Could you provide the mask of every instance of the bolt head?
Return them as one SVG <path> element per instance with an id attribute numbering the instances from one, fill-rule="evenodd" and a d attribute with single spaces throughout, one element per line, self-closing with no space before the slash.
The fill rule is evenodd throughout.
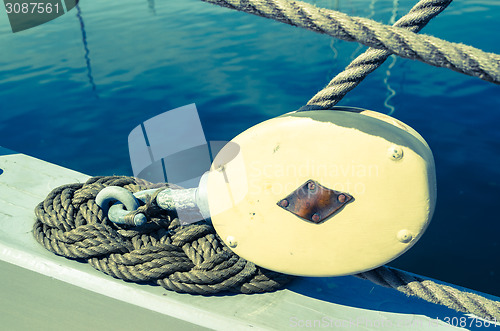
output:
<path id="1" fill-rule="evenodd" d="M 344 194 L 340 194 L 338 197 L 338 202 L 343 203 L 346 201 L 346 196 Z"/>
<path id="2" fill-rule="evenodd" d="M 317 187 L 316 186 L 313 182 L 309 182 L 308 184 L 308 188 L 309 190 L 313 190 Z"/>
<path id="3" fill-rule="evenodd" d="M 398 161 L 402 159 L 403 157 L 403 151 L 402 147 L 394 145 L 388 149 L 388 155 L 390 159 L 394 161 Z"/>
<path id="4" fill-rule="evenodd" d="M 229 247 L 234 248 L 237 246 L 237 242 L 236 239 L 232 236 L 228 236 L 226 239 L 226 243 L 227 243 Z"/>
<path id="5" fill-rule="evenodd" d="M 402 243 L 409 243 L 413 238 L 413 237 L 412 233 L 408 230 L 404 229 L 405 230 L 400 230 L 397 235 L 397 239 Z"/>
<path id="6" fill-rule="evenodd" d="M 284 199 L 282 201 L 281 199 L 280 205 L 281 207 L 286 208 L 289 204 L 288 200 Z"/>
<path id="7" fill-rule="evenodd" d="M 314 222 L 318 222 L 320 219 L 320 215 L 317 213 L 316 213 L 312 215 L 312 219 Z"/>

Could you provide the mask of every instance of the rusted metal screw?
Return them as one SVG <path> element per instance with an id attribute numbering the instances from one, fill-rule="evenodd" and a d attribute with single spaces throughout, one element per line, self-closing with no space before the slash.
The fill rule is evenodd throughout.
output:
<path id="1" fill-rule="evenodd" d="M 314 183 L 313 182 L 309 182 L 308 185 L 308 189 L 310 190 L 314 190 L 316 187 Z"/>
<path id="2" fill-rule="evenodd" d="M 288 206 L 289 204 L 288 200 L 284 199 L 280 202 L 280 206 L 284 208 Z"/>
<path id="3" fill-rule="evenodd" d="M 346 200 L 346 196 L 344 194 L 340 194 L 338 197 L 338 201 L 341 203 L 344 203 Z"/>
<path id="4" fill-rule="evenodd" d="M 316 213 L 312 215 L 312 219 L 314 222 L 318 222 L 320 219 L 320 215 L 317 213 Z"/>

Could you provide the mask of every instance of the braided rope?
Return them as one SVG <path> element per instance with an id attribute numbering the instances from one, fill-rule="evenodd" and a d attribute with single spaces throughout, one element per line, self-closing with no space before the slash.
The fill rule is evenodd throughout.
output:
<path id="1" fill-rule="evenodd" d="M 249 293 L 273 291 L 281 287 L 289 281 L 292 277 L 260 268 L 232 253 L 217 236 L 213 227 L 206 224 L 195 224 L 188 226 L 180 226 L 179 220 L 175 216 L 148 203 L 139 210 L 147 215 L 150 222 L 143 226 L 134 228 L 121 227 L 111 222 L 94 201 L 97 193 L 106 186 L 121 186 L 136 192 L 153 186 L 129 177 L 112 176 L 110 177 L 93 177 L 84 184 L 79 183 L 60 186 L 52 191 L 35 209 L 36 220 L 33 230 L 35 239 L 48 250 L 56 254 L 74 259 L 84 259 L 94 268 L 114 277 L 128 281 L 156 283 L 169 290 L 198 294 L 209 294 L 227 291 Z"/>
<path id="2" fill-rule="evenodd" d="M 384 63 L 387 58 L 391 55 L 390 51 L 373 48 L 369 48 L 350 63 L 345 69 L 332 79 L 326 87 L 320 91 L 309 100 L 306 106 L 302 107 L 301 110 L 318 109 L 330 109 L 338 103 L 347 93 L 353 89 L 360 83 L 371 73 Z M 420 31 L 429 21 L 443 11 L 453 0 L 420 0 L 410 11 L 410 12 L 395 22 L 393 26 L 404 28 L 416 33 Z"/>
<path id="3" fill-rule="evenodd" d="M 424 35 L 419 35 L 402 27 L 392 27 L 364 18 L 352 17 L 336 11 L 318 8 L 313 5 L 298 1 L 276 0 L 202 0 L 202 1 L 272 19 L 288 24 L 304 28 L 348 41 L 355 41 L 370 47 L 385 50 L 402 57 L 419 61 L 439 67 L 444 67 L 500 85 L 500 55 L 485 52 L 476 48 L 461 44 L 448 42 L 435 37 Z"/>
<path id="4" fill-rule="evenodd" d="M 500 302 L 493 301 L 476 294 L 462 291 L 455 288 L 418 277 L 406 272 L 384 266 L 373 270 L 355 275 L 357 277 L 369 280 L 378 285 L 395 289 L 409 296 L 416 296 L 432 303 L 443 305 L 454 310 L 466 313 L 471 313 L 486 320 L 495 321 L 500 321 Z"/>

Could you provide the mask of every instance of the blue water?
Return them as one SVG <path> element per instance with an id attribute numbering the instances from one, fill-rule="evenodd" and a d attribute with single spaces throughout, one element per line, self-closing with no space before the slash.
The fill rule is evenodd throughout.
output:
<path id="1" fill-rule="evenodd" d="M 92 175 L 132 174 L 126 138 L 130 131 L 140 123 L 167 110 L 196 102 L 207 140 L 229 140 L 242 131 L 262 121 L 299 108 L 365 48 L 301 29 L 193 0 L 175 1 L 101 1 L 83 0 L 80 5 L 86 40 L 83 40 L 81 22 L 75 9 L 55 20 L 23 32 L 12 34 L 5 12 L 0 10 L 0 145 L 51 162 Z M 448 70 L 398 58 L 386 81 L 397 94 L 388 102 L 395 108 L 394 116 L 419 131 L 432 148 L 435 157 L 438 187 L 438 202 L 434 218 L 425 235 L 411 250 L 390 264 L 406 270 L 500 296 L 500 267 L 498 263 L 500 226 L 498 207 L 500 199 L 500 90 L 498 86 Z M 455 2 L 422 32 L 451 41 L 465 43 L 490 52 L 500 53 L 499 34 L 500 0 L 470 0 Z M 387 113 L 391 110 L 383 104 L 390 92 L 384 81 L 389 64 L 385 64 L 339 103 Z M 393 1 L 340 0 L 336 1 L 309 1 L 321 6 L 387 23 L 393 10 Z M 398 17 L 409 10 L 416 1 L 399 0 Z"/>

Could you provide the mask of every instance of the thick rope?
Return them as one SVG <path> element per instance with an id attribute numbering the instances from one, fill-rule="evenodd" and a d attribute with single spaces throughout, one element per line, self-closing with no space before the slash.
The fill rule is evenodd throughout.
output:
<path id="1" fill-rule="evenodd" d="M 304 28 L 348 41 L 355 41 L 367 46 L 388 51 L 401 57 L 416 60 L 439 67 L 444 67 L 500 85 L 500 55 L 485 52 L 476 48 L 466 45 L 448 42 L 432 36 L 420 35 L 401 27 L 392 27 L 364 18 L 354 17 L 332 10 L 322 9 L 310 4 L 298 1 L 276 0 L 202 0 L 202 1 L 276 20 L 288 24 Z"/>
<path id="2" fill-rule="evenodd" d="M 476 294 L 462 291 L 455 288 L 418 277 L 406 272 L 384 266 L 373 270 L 355 275 L 360 278 L 369 280 L 376 284 L 386 287 L 395 289 L 409 296 L 415 296 L 433 303 L 443 305 L 454 310 L 466 313 L 470 313 L 487 320 L 494 321 L 500 321 L 500 302 L 493 301 Z"/>
<path id="3" fill-rule="evenodd" d="M 121 186 L 135 192 L 153 187 L 130 177 L 111 177 L 93 177 L 84 184 L 70 184 L 56 188 L 35 208 L 36 220 L 33 231 L 35 239 L 51 252 L 68 258 L 85 260 L 93 267 L 107 274 L 127 281 L 155 283 L 169 290 L 198 294 L 210 294 L 227 291 L 246 293 L 267 292 L 280 288 L 289 281 L 292 277 L 260 268 L 231 252 L 218 237 L 213 228 L 206 224 L 195 224 L 181 227 L 179 221 L 174 215 L 155 207 L 149 202 L 138 209 L 147 215 L 150 222 L 143 226 L 134 228 L 120 227 L 111 222 L 94 201 L 97 194 L 105 186 Z"/>
<path id="4" fill-rule="evenodd" d="M 391 55 L 390 51 L 373 48 L 369 48 L 362 54 L 352 61 L 344 70 L 331 80 L 328 85 L 309 100 L 306 106 L 302 107 L 301 110 L 320 109 L 330 109 L 338 103 L 347 93 L 353 89 L 360 83 L 371 73 L 383 64 L 387 58 Z M 392 26 L 404 28 L 416 33 L 420 31 L 429 21 L 443 11 L 453 0 L 420 0 L 410 11 Z"/>

